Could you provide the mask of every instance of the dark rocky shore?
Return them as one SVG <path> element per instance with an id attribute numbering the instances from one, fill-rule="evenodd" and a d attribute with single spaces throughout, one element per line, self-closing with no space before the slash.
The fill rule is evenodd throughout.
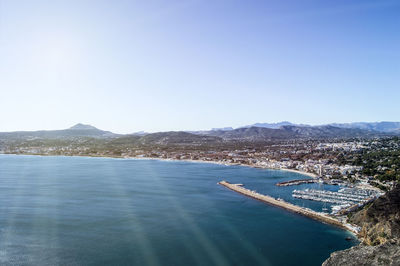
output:
<path id="1" fill-rule="evenodd" d="M 370 246 L 363 244 L 353 247 L 349 249 L 332 253 L 330 257 L 323 264 L 323 266 L 351 265 L 357 266 L 361 265 L 365 266 L 378 265 L 400 265 L 400 247 L 398 242 L 385 242 L 387 243 L 376 246 Z"/>

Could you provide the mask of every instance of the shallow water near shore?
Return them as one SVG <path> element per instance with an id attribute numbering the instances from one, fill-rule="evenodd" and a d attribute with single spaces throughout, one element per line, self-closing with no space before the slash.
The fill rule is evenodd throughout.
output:
<path id="1" fill-rule="evenodd" d="M 358 243 L 344 239 L 351 234 L 343 230 L 263 203 L 236 193 L 218 185 L 217 181 L 226 180 L 232 183 L 242 183 L 248 188 L 318 210 L 322 207 L 321 203 L 292 199 L 291 190 L 309 185 L 290 187 L 276 187 L 275 183 L 287 180 L 310 177 L 291 172 L 201 163 L 78 157 L 53 157 L 1 155 L 0 163 L 0 265 L 205 265 L 319 265 L 334 251 L 350 247 Z"/>

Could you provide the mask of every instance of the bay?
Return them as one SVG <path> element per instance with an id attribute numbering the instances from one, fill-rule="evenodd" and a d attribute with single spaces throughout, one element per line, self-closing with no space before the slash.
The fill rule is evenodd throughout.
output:
<path id="1" fill-rule="evenodd" d="M 320 203 L 296 200 L 290 196 L 294 187 L 276 188 L 275 183 L 292 179 L 308 177 L 296 173 L 274 170 L 191 162 L 77 157 L 55 157 L 0 155 L 0 265 L 320 265 L 334 251 L 351 247 L 358 242 L 344 240 L 351 234 L 338 228 L 274 207 L 236 193 L 218 185 L 217 181 L 226 180 L 233 183 L 242 183 L 249 188 L 318 210 L 322 207 Z"/>

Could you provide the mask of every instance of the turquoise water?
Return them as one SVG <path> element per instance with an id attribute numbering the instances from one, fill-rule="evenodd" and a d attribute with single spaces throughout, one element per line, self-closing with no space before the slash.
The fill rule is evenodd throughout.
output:
<path id="1" fill-rule="evenodd" d="M 347 248 L 357 243 L 345 240 L 349 233 L 334 227 L 268 205 L 236 193 L 216 184 L 220 180 L 244 183 L 246 187 L 253 188 L 291 201 L 291 188 L 279 188 L 273 185 L 277 182 L 305 176 L 289 172 L 199 163 L 76 157 L 50 157 L 2 155 L 0 159 L 0 265 L 320 265 L 333 251 Z M 321 208 L 317 203 L 302 202 L 316 209 Z"/>

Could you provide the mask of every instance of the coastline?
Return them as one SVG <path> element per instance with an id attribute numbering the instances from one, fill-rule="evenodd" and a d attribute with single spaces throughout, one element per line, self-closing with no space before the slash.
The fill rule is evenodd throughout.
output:
<path id="1" fill-rule="evenodd" d="M 317 178 L 318 177 L 316 174 L 302 171 L 293 169 L 281 168 L 273 168 L 265 167 L 257 165 L 252 165 L 237 163 L 230 163 L 215 161 L 196 160 L 186 159 L 170 159 L 166 158 L 150 157 L 119 157 L 122 158 L 126 159 L 143 160 L 150 160 L 169 161 L 176 162 L 183 161 L 181 162 L 200 163 L 205 163 L 221 165 L 230 166 L 237 166 L 254 168 L 271 170 L 284 171 L 295 173 L 302 175 L 308 176 L 313 178 Z M 109 157 L 105 157 L 103 158 L 107 158 Z"/>
<path id="2" fill-rule="evenodd" d="M 315 178 L 319 177 L 316 174 L 302 171 L 298 170 L 291 169 L 279 168 L 281 169 L 276 169 L 279 170 L 286 171 L 300 174 L 309 176 L 310 177 Z M 269 167 L 268 169 L 270 169 Z"/>
<path id="3" fill-rule="evenodd" d="M 165 161 L 165 163 L 160 164 L 158 167 L 163 168 L 169 168 L 169 165 L 175 169 L 179 169 L 182 167 L 187 167 L 185 162 L 175 165 L 175 163 L 170 164 L 166 162 L 173 162 L 183 161 L 200 163 L 197 166 L 192 164 L 193 169 L 203 169 L 216 170 L 220 169 L 224 172 L 227 171 L 232 172 L 243 171 L 247 172 L 252 169 L 237 167 L 232 168 L 228 167 L 223 167 L 208 165 L 201 165 L 202 163 L 223 164 L 222 162 L 195 160 L 179 160 L 155 158 L 138 158 L 134 157 L 130 158 L 125 157 L 85 156 L 78 156 L 58 155 L 54 156 L 50 155 L 41 155 L 13 154 L 15 155 L 7 154 L 11 156 L 6 160 L 12 162 L 14 160 L 22 160 L 22 162 L 30 162 L 34 164 L 44 162 L 50 162 L 50 165 L 57 162 L 65 162 L 67 169 L 69 168 L 68 164 L 82 163 L 90 165 L 115 164 L 118 166 L 126 165 L 136 167 L 135 165 L 140 165 L 149 167 L 153 166 L 155 162 L 151 162 L 150 160 Z M 285 176 L 290 179 L 293 175 L 289 173 L 270 172 L 274 175 L 280 175 Z M 257 170 L 254 174 L 258 175 L 257 171 L 260 175 L 264 175 L 261 173 L 268 173 L 268 171 Z M 343 232 L 346 232 L 342 239 L 348 235 L 354 235 L 347 230 L 345 231 L 339 230 Z M 139 162 L 129 161 L 130 160 L 149 160 L 148 162 L 143 161 L 143 164 Z M 334 228 L 334 225 L 331 225 L 326 230 L 334 230 L 329 228 Z M 86 157 L 81 159 L 72 157 Z M 327 252 L 326 257 L 328 257 L 330 252 Z M 234 166 L 239 164 L 228 164 Z M 251 167 L 251 165 L 245 165 L 243 166 Z M 39 158 L 31 157 L 32 156 L 40 157 Z M 21 155 L 20 157 L 16 157 L 17 155 Z M 66 157 L 71 157 L 70 160 Z M 250 199 L 250 202 L 255 201 Z M 121 159 L 127 161 L 120 161 Z M 283 213 L 287 211 L 282 210 Z M 336 250 L 342 249 L 341 247 Z M 6 159 L 6 157 L 2 158 Z M 188 164 L 189 168 L 190 164 Z"/>
<path id="4" fill-rule="evenodd" d="M 202 163 L 214 164 L 218 165 L 231 166 L 237 166 L 254 168 L 270 170 L 284 171 L 296 173 L 302 175 L 309 176 L 307 177 L 317 178 L 317 174 L 302 171 L 293 169 L 281 168 L 271 168 L 258 165 L 253 165 L 237 163 L 231 163 L 216 161 L 197 160 L 185 159 L 172 159 L 168 158 L 150 157 L 133 157 L 111 156 L 106 156 L 84 155 L 62 155 L 40 154 L 26 154 L 22 153 L 18 154 L 8 153 L 1 153 L 0 155 L 17 155 L 32 156 L 55 157 L 78 157 L 97 158 L 114 159 L 137 160 L 153 160 L 164 161 L 179 162 Z"/>
<path id="5" fill-rule="evenodd" d="M 54 157 L 76 157 L 97 158 L 112 159 L 135 160 L 151 160 L 167 162 L 178 162 L 199 163 L 203 163 L 220 165 L 229 166 L 235 166 L 255 168 L 269 170 L 285 171 L 294 173 L 314 178 L 318 178 L 316 174 L 311 173 L 298 170 L 281 168 L 270 168 L 257 165 L 252 165 L 237 163 L 231 163 L 216 161 L 195 160 L 187 159 L 172 159 L 168 158 L 148 157 L 133 157 L 111 156 L 105 156 L 83 155 L 59 155 L 37 154 L 5 154 L 1 154 L 2 155 L 16 155 L 31 156 Z M 352 235 L 360 241 L 359 235 L 353 229 L 346 225 L 341 225 L 341 229 L 346 231 Z M 331 224 L 332 227 L 336 225 Z M 319 221 L 325 223 L 327 222 Z"/>

